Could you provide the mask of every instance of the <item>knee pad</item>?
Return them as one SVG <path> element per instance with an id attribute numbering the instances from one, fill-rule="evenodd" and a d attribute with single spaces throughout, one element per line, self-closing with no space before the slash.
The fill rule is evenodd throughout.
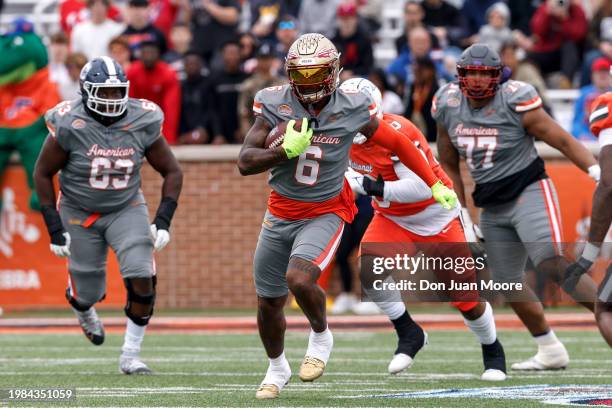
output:
<path id="1" fill-rule="evenodd" d="M 150 291 L 144 291 L 149 293 L 143 293 L 134 287 L 133 279 L 149 279 L 147 278 L 126 278 L 124 281 L 127 291 L 127 302 L 124 311 L 127 317 L 139 326 L 146 326 L 153 314 L 156 292 L 155 290 L 156 286 L 156 277 L 155 275 L 150 278 L 152 290 Z M 135 313 L 132 309 L 133 304 L 148 305 L 149 307 L 147 313 Z"/>
<path id="2" fill-rule="evenodd" d="M 71 291 L 69 287 L 65 293 L 66 298 L 70 305 L 75 309 L 82 312 L 86 311 L 93 306 L 93 302 L 92 304 L 86 304 L 80 303 L 71 295 Z"/>

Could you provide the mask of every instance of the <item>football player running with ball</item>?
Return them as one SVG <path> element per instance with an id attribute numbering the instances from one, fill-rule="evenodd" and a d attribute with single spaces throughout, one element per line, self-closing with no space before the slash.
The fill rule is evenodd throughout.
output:
<path id="1" fill-rule="evenodd" d="M 106 262 L 109 245 L 117 256 L 127 292 L 125 311 L 128 319 L 119 367 L 121 372 L 127 374 L 148 374 L 152 371 L 140 360 L 139 355 L 146 328 L 153 313 L 156 281 L 153 251 L 162 249 L 170 241 L 169 227 L 176 208 L 182 184 L 181 169 L 161 133 L 163 114 L 158 106 L 148 100 L 128 98 L 129 83 L 120 65 L 109 57 L 98 57 L 86 64 L 81 71 L 80 80 L 81 98 L 63 102 L 45 114 L 50 135 L 45 142 L 35 168 L 35 183 L 42 207 L 42 212 L 51 240 L 51 250 L 55 255 L 68 258 L 69 282 L 66 296 L 87 338 L 95 345 L 104 343 L 104 328 L 93 306 L 106 296 Z M 153 223 L 149 225 L 147 208 L 141 188 L 140 170 L 144 157 L 163 176 L 162 199 Z M 53 178 L 59 171 L 60 194 L 57 210 Z"/>
<path id="2" fill-rule="evenodd" d="M 379 253 L 379 243 L 397 244 L 414 243 L 417 251 L 420 243 L 424 245 L 423 251 L 429 256 L 443 257 L 447 255 L 469 258 L 471 254 L 467 244 L 463 226 L 460 221 L 461 206 L 458 202 L 452 211 L 447 211 L 432 199 L 431 191 L 422 180 L 398 161 L 394 152 L 371 143 L 358 136 L 350 154 L 350 167 L 346 175 L 354 192 L 373 197 L 373 205 L 376 212 L 362 239 L 361 256 L 385 256 L 385 250 Z M 506 379 L 506 369 L 504 349 L 498 339 L 492 308 L 488 302 L 480 302 L 477 291 L 451 293 L 452 305 L 462 313 L 465 323 L 476 336 L 482 347 L 484 370 L 481 379 L 489 381 L 502 381 Z M 398 291 L 376 291 L 366 286 L 364 290 L 370 300 L 375 302 L 391 320 L 398 336 L 398 346 L 388 369 L 389 373 L 396 374 L 410 367 L 416 354 L 425 344 L 427 335 L 419 325 L 412 320 Z M 366 93 L 376 102 L 378 119 L 386 122 L 405 135 L 408 143 L 412 143 L 420 149 L 436 175 L 451 189 L 452 183 L 435 158 L 423 134 L 408 120 L 402 116 L 382 113 L 382 95 L 379 89 L 367 79 L 356 78 L 345 81 L 340 89 L 356 89 Z M 475 282 L 475 272 L 472 268 L 468 273 L 452 275 L 454 280 L 465 282 Z"/>
<path id="3" fill-rule="evenodd" d="M 596 188 L 593 198 L 590 228 L 587 242 L 581 256 L 578 261 L 570 266 L 567 273 L 570 281 L 577 282 L 583 274 L 589 270 L 599 254 L 601 246 L 604 241 L 612 221 L 612 208 L 610 204 L 612 200 L 612 91 L 598 97 L 592 104 L 592 112 L 590 116 L 590 128 L 593 134 L 598 137 L 600 148 L 599 161 L 601 168 L 601 179 Z M 606 276 L 600 285 L 598 297 L 595 309 L 595 315 L 600 332 L 611 348 L 612 346 L 612 265 L 608 265 Z M 612 76 L 612 67 L 610 72 Z"/>
<path id="4" fill-rule="evenodd" d="M 340 70 L 338 53 L 331 41 L 321 34 L 309 33 L 299 37 L 289 49 L 285 65 L 290 84 L 261 90 L 256 95 L 253 107 L 257 120 L 248 132 L 238 160 L 239 171 L 244 175 L 257 174 L 270 169 L 269 185 L 272 189 L 254 257 L 254 278 L 258 302 L 258 325 L 261 339 L 269 359 L 269 368 L 256 394 L 259 399 L 276 398 L 291 376 L 291 371 L 284 353 L 284 335 L 286 324 L 283 308 L 290 288 L 312 327 L 305 357 L 300 367 L 299 376 L 302 381 L 313 381 L 322 375 L 333 346 L 333 337 L 327 325 L 324 293 L 316 282 L 322 270 L 329 264 L 338 246 L 345 222 L 351 222 L 356 211 L 351 190 L 344 177 L 354 136 L 360 132 L 375 143 L 380 144 L 396 152 L 401 162 L 422 178 L 430 189 L 434 199 L 448 209 L 455 208 L 456 194 L 439 180 L 414 145 L 404 142 L 405 138 L 388 124 L 376 118 L 376 107 L 370 97 L 360 92 L 344 92 L 337 90 Z M 269 133 L 278 123 L 289 121 L 281 146 L 264 148 Z M 297 119 L 299 130 L 293 129 Z"/>
<path id="5" fill-rule="evenodd" d="M 498 53 L 485 44 L 475 44 L 463 51 L 457 66 L 459 81 L 445 85 L 436 94 L 432 107 L 432 114 L 438 125 L 438 151 L 442 166 L 451 179 L 461 202 L 465 206 L 464 186 L 459 172 L 459 157 L 465 158 L 468 169 L 476 184 L 473 196 L 475 206 L 483 208 L 480 220 L 480 228 L 486 242 L 488 262 L 494 280 L 500 282 L 523 282 L 523 274 L 528 256 L 540 274 L 551 277 L 562 285 L 567 292 L 590 310 L 594 309 L 595 285 L 587 274 L 572 288 L 565 285 L 564 272 L 568 263 L 562 255 L 561 223 L 555 189 L 545 170 L 543 161 L 538 155 L 534 142 L 538 139 L 561 151 L 565 156 L 595 179 L 599 178 L 599 166 L 591 153 L 558 125 L 542 108 L 542 100 L 532 86 L 526 83 L 511 80 L 501 84 L 502 66 Z M 564 346 L 557 338 L 545 319 L 542 305 L 527 284 L 519 300 L 510 298 L 510 305 L 532 335 L 538 346 L 537 354 L 526 361 L 513 364 L 511 368 L 517 370 L 542 370 L 564 368 L 569 362 L 569 356 Z"/>

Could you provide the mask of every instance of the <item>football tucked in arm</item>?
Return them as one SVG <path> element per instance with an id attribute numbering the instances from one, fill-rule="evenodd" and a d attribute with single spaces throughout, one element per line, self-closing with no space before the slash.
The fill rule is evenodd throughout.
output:
<path id="1" fill-rule="evenodd" d="M 270 131 L 266 139 L 264 144 L 264 148 L 268 149 L 272 149 L 278 147 L 283 143 L 284 137 L 288 123 L 289 122 L 280 122 Z M 302 122 L 297 120 L 294 126 L 294 129 L 299 131 L 301 129 L 297 126 Z"/>

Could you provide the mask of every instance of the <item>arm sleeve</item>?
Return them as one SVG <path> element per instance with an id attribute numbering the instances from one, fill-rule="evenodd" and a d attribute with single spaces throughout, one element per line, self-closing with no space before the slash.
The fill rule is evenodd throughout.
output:
<path id="1" fill-rule="evenodd" d="M 389 124 L 383 121 L 378 121 L 378 127 L 370 139 L 373 142 L 395 153 L 402 163 L 411 170 L 429 186 L 433 185 L 439 181 L 426 160 L 415 145 L 405 136 L 396 130 Z"/>
<path id="2" fill-rule="evenodd" d="M 161 108 L 156 105 L 156 109 L 147 114 L 150 116 L 149 121 L 145 128 L 145 150 L 149 148 L 158 138 L 162 137 L 162 133 L 165 132 L 165 128 L 163 127 L 164 121 L 164 113 Z"/>
<path id="3" fill-rule="evenodd" d="M 268 101 L 266 95 L 269 92 L 274 92 L 264 88 L 256 93 L 253 103 L 253 112 L 255 117 L 259 117 L 263 118 L 270 127 L 274 127 L 275 124 L 273 118 L 270 107 L 271 104 Z"/>
<path id="4" fill-rule="evenodd" d="M 503 90 L 509 93 L 507 101 L 511 110 L 518 113 L 522 113 L 542 107 L 542 100 L 535 88 L 531 85 L 524 82 L 516 81 L 509 81 Z"/>
<path id="5" fill-rule="evenodd" d="M 49 133 L 49 135 L 55 139 L 62 149 L 68 152 L 70 151 L 69 140 L 66 136 L 66 130 L 62 128 L 61 118 L 68 112 L 70 105 L 68 100 L 60 103 L 45 113 L 45 123 Z"/>
<path id="6" fill-rule="evenodd" d="M 384 200 L 393 202 L 404 203 L 411 203 L 426 200 L 432 198 L 432 194 L 431 190 L 423 180 L 401 163 L 395 163 L 394 168 L 395 172 L 400 179 L 396 181 L 386 181 L 384 187 Z"/>

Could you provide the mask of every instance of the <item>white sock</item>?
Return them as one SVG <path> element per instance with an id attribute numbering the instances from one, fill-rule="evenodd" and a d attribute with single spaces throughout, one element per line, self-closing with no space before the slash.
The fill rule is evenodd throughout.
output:
<path id="1" fill-rule="evenodd" d="M 485 304 L 485 310 L 481 316 L 474 320 L 469 320 L 464 317 L 464 321 L 467 326 L 477 338 L 480 344 L 487 345 L 494 343 L 497 337 L 496 331 L 496 327 L 494 318 L 492 308 L 487 301 Z"/>
<path id="2" fill-rule="evenodd" d="M 314 357 L 321 360 L 322 360 L 326 365 L 333 346 L 333 337 L 331 332 L 328 327 L 326 330 L 320 333 L 317 333 L 311 330 L 309 338 L 309 342 L 306 354 L 306 356 Z"/>
<path id="3" fill-rule="evenodd" d="M 126 331 L 124 339 L 124 343 L 122 347 L 122 355 L 128 357 L 138 357 L 143 339 L 145 334 L 146 326 L 140 326 L 136 324 L 129 318 L 127 320 Z"/>
<path id="4" fill-rule="evenodd" d="M 403 315 L 406 310 L 405 304 L 403 302 L 376 302 L 377 306 L 387 315 L 390 320 L 394 320 L 398 318 Z"/>
<path id="5" fill-rule="evenodd" d="M 547 333 L 542 335 L 536 336 L 533 337 L 539 347 L 553 345 L 559 343 L 559 341 L 555 334 L 553 330 L 552 329 Z"/>
<path id="6" fill-rule="evenodd" d="M 369 300 L 374 301 L 379 308 L 387 315 L 390 320 L 394 320 L 400 317 L 406 310 L 405 305 L 403 301 L 399 290 L 390 290 L 378 291 L 372 288 L 364 289 L 366 295 Z M 389 276 L 383 281 L 386 283 L 394 283 L 393 277 Z"/>
<path id="7" fill-rule="evenodd" d="M 284 351 L 281 355 L 276 358 L 269 358 L 269 366 L 265 377 L 261 384 L 272 384 L 276 385 L 281 390 L 285 384 L 288 380 L 291 375 L 291 370 L 288 362 L 285 356 Z"/>

